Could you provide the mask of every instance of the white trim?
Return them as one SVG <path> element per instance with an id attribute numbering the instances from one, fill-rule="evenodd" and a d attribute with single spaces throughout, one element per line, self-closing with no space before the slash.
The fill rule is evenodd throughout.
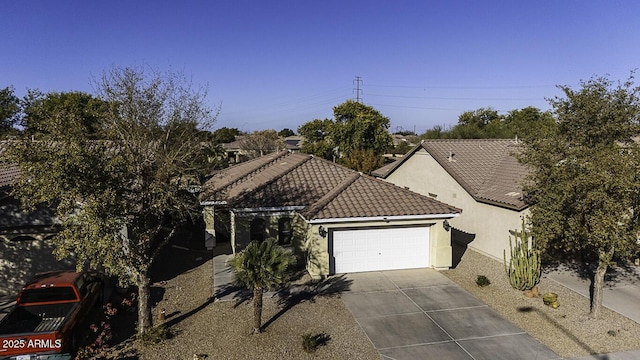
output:
<path id="1" fill-rule="evenodd" d="M 228 203 L 225 201 L 202 201 L 204 202 L 200 202 L 200 206 L 210 206 L 221 205 L 225 205 Z"/>
<path id="2" fill-rule="evenodd" d="M 244 213 L 248 212 L 252 213 L 263 212 L 273 212 L 290 211 L 294 211 L 301 210 L 305 208 L 305 206 L 284 206 L 282 207 L 269 207 L 247 208 L 236 208 L 232 209 L 233 212 L 240 213 Z"/>
<path id="3" fill-rule="evenodd" d="M 382 221 L 389 221 L 412 220 L 422 220 L 445 219 L 450 219 L 458 216 L 461 214 L 435 214 L 433 215 L 410 215 L 398 216 L 376 217 L 363 217 L 343 218 L 321 219 L 306 221 L 310 224 L 339 223 L 361 222 Z"/>

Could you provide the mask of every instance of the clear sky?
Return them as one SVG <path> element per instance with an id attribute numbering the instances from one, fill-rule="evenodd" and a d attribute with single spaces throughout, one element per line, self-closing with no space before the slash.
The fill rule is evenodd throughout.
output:
<path id="1" fill-rule="evenodd" d="M 236 127 L 244 131 L 291 128 L 295 131 L 299 125 L 316 118 L 332 117 L 332 107 L 357 96 L 355 76 L 360 76 L 361 99 L 391 119 L 391 130 L 414 130 L 421 133 L 435 125 L 453 126 L 461 112 L 490 106 L 502 113 L 528 106 L 549 109 L 545 99 L 560 95 L 556 85 L 578 86 L 580 80 L 607 74 L 614 80 L 626 80 L 632 70 L 640 67 L 640 0 L 476 1 L 386 1 L 376 0 L 358 1 L 254 0 L 166 1 L 6 0 L 0 9 L 0 88 L 11 85 L 21 97 L 27 88 L 45 91 L 92 91 L 91 79 L 113 66 L 148 66 L 162 70 L 181 70 L 197 84 L 208 86 L 210 106 L 222 105 L 216 127 Z"/>

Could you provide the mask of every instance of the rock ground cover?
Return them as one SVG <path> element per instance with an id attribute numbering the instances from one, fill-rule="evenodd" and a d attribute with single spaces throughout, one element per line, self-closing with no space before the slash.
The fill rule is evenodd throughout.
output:
<path id="1" fill-rule="evenodd" d="M 194 359 L 194 355 L 206 355 L 206 359 L 380 359 L 378 354 L 337 294 L 330 296 L 300 296 L 290 303 L 277 298 L 265 298 L 263 320 L 268 325 L 263 333 L 251 336 L 253 309 L 251 303 L 213 302 L 211 298 L 213 261 L 198 258 L 193 268 L 181 272 L 155 284 L 158 301 L 154 309 L 154 319 L 158 318 L 161 309 L 165 309 L 167 323 L 174 337 L 155 345 L 145 346 L 131 339 L 123 340 L 106 354 L 104 358 L 119 359 Z M 468 249 L 457 268 L 442 273 L 561 356 L 566 357 L 640 349 L 640 324 L 605 308 L 599 321 L 588 318 L 589 304 L 588 299 L 543 276 L 539 287 L 540 293 L 557 292 L 561 305 L 557 310 L 543 304 L 542 298 L 528 298 L 520 291 L 512 289 L 505 274 L 503 264 Z M 309 333 L 315 335 L 323 332 L 329 335 L 330 340 L 313 354 L 305 353 L 302 344 L 302 335 Z M 475 284 L 478 275 L 487 276 L 492 284 L 481 288 Z M 303 277 L 299 283 L 309 280 Z M 132 318 L 124 321 L 136 321 Z"/>
<path id="2" fill-rule="evenodd" d="M 338 294 L 326 295 L 289 296 L 283 301 L 280 297 L 264 298 L 263 323 L 268 323 L 263 333 L 252 335 L 253 309 L 251 302 L 215 302 L 210 299 L 213 287 L 213 262 L 210 260 L 171 279 L 155 284 L 156 289 L 161 288 L 162 298 L 154 308 L 154 319 L 158 319 L 161 309 L 165 310 L 167 325 L 171 328 L 172 338 L 150 346 L 143 346 L 139 341 L 127 340 L 114 347 L 106 357 L 113 359 L 140 359 L 144 360 L 167 359 L 195 359 L 194 355 L 201 355 L 208 359 L 379 359 L 377 352 L 343 303 Z M 325 332 L 330 338 L 312 354 L 303 351 L 302 336 L 308 333 L 314 336 Z M 309 277 L 303 277 L 298 283 L 309 281 Z"/>
<path id="3" fill-rule="evenodd" d="M 640 349 L 640 324 L 606 308 L 603 309 L 600 319 L 596 320 L 589 318 L 589 299 L 543 276 L 538 286 L 540 297 L 534 298 L 527 298 L 523 292 L 514 289 L 510 286 L 503 263 L 492 259 L 471 250 L 467 250 L 458 266 L 454 269 L 443 271 L 445 275 L 500 313 L 504 317 L 537 339 L 562 357 L 573 357 L 601 353 L 608 353 Z M 557 293 L 560 307 L 556 310 L 543 304 L 542 295 L 547 292 Z M 479 274 L 489 278 L 491 284 L 485 287 L 478 287 L 475 282 Z"/>

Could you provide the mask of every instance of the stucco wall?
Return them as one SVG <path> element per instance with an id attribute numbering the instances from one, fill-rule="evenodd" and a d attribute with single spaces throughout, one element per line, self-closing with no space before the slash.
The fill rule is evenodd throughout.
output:
<path id="1" fill-rule="evenodd" d="M 499 260 L 503 260 L 503 251 L 509 247 L 509 230 L 520 229 L 523 216 L 528 215 L 528 210 L 517 211 L 478 202 L 433 159 L 425 150 L 421 149 L 408 159 L 403 164 L 387 177 L 386 181 L 390 182 L 399 186 L 406 187 L 415 192 L 429 196 L 435 195 L 435 199 L 457 207 L 463 210 L 462 214 L 457 218 L 450 220 L 451 225 L 465 232 L 475 234 L 475 238 L 468 246 L 476 250 Z"/>
<path id="2" fill-rule="evenodd" d="M 307 269 L 310 275 L 315 278 L 325 277 L 330 274 L 330 258 L 329 243 L 331 235 L 331 231 L 341 229 L 367 228 L 399 226 L 429 226 L 430 252 L 430 263 L 432 267 L 439 269 L 446 269 L 451 267 L 452 253 L 450 232 L 446 231 L 443 225 L 443 219 L 439 220 L 424 220 L 418 221 L 414 220 L 386 222 L 388 221 L 349 223 L 327 223 L 310 225 L 307 232 L 305 247 L 308 253 L 307 264 Z M 322 226 L 327 233 L 325 237 L 319 236 L 319 227 Z"/>
<path id="3" fill-rule="evenodd" d="M 24 284 L 37 273 L 55 270 L 67 270 L 75 268 L 75 263 L 70 260 L 64 261 L 58 261 L 52 254 L 55 247 L 51 240 L 38 240 L 34 239 L 10 240 L 0 236 L 0 295 L 6 295 L 15 296 Z"/>

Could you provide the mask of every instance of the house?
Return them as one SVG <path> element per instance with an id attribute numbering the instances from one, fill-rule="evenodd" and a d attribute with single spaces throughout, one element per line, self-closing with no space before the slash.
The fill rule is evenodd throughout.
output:
<path id="1" fill-rule="evenodd" d="M 516 141 L 500 139 L 453 139 L 451 140 L 425 140 L 392 165 L 374 171 L 373 175 L 397 185 L 463 209 L 464 213 L 459 217 L 451 220 L 453 242 L 458 245 L 467 246 L 499 260 L 503 260 L 503 250 L 507 249 L 508 254 L 510 230 L 520 229 L 522 218 L 528 214 L 528 207 L 523 198 L 522 182 L 528 171 L 515 157 L 519 147 Z"/>
<path id="2" fill-rule="evenodd" d="M 54 247 L 51 238 L 58 229 L 58 220 L 53 209 L 43 206 L 39 206 L 33 211 L 25 212 L 19 201 L 10 194 L 11 184 L 19 175 L 19 170 L 17 166 L 7 165 L 0 165 L 0 295 L 15 295 L 25 282 L 35 274 L 53 269 L 73 269 L 74 265 L 70 260 L 58 261 L 52 254 Z"/>
<path id="3" fill-rule="evenodd" d="M 276 239 L 280 245 L 288 247 L 304 261 L 310 274 L 316 278 L 338 273 L 425 267 L 447 268 L 451 266 L 451 238 L 446 222 L 460 215 L 461 209 L 307 154 L 289 152 L 285 150 L 248 161 L 220 171 L 204 184 L 200 196 L 206 227 L 207 246 L 211 248 L 223 241 L 229 241 L 234 253 L 240 251 L 252 240 Z"/>

